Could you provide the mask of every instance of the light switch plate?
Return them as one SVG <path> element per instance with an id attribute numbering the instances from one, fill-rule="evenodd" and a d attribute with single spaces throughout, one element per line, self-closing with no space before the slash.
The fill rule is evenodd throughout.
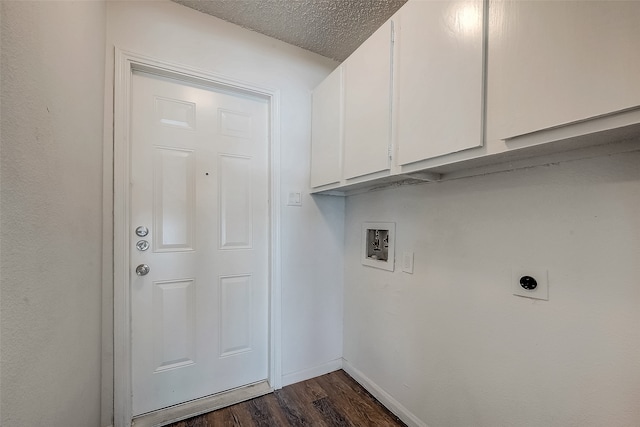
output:
<path id="1" fill-rule="evenodd" d="M 288 196 L 288 200 L 287 205 L 290 206 L 302 206 L 302 193 L 298 191 L 289 191 Z"/>
<path id="2" fill-rule="evenodd" d="M 545 300 L 549 300 L 549 289 L 548 270 L 543 268 L 522 267 L 512 268 L 511 285 L 513 295 L 535 299 Z M 537 286 L 533 289 L 527 289 L 520 284 L 522 278 L 527 276 L 534 279 L 535 279 Z"/>
<path id="3" fill-rule="evenodd" d="M 403 251 L 402 262 L 402 271 L 411 274 L 413 274 L 414 261 L 414 254 L 413 252 L 405 251 L 404 253 Z"/>

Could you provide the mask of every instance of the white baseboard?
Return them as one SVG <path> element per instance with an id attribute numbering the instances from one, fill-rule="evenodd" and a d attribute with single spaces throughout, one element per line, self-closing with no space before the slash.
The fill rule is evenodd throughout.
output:
<path id="1" fill-rule="evenodd" d="M 343 360 L 341 368 L 351 376 L 377 399 L 388 409 L 397 416 L 410 427 L 429 427 L 406 408 L 390 395 L 361 372 L 355 368 L 347 361 Z"/>
<path id="2" fill-rule="evenodd" d="M 303 381 L 333 372 L 342 368 L 343 359 L 339 358 L 318 366 L 303 370 L 283 375 L 282 380 L 282 387 Z"/>

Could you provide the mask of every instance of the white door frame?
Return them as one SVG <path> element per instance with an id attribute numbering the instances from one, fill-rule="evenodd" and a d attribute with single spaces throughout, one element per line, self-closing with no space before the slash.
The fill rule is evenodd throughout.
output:
<path id="1" fill-rule="evenodd" d="M 217 74 L 163 61 L 115 48 L 114 113 L 114 176 L 113 222 L 114 278 L 114 427 L 131 427 L 132 413 L 131 333 L 130 268 L 128 235 L 130 231 L 129 215 L 130 211 L 130 138 L 131 80 L 133 71 L 143 71 L 176 79 L 182 81 L 195 83 L 247 93 L 267 99 L 269 103 L 269 167 L 270 171 L 269 272 L 269 361 L 268 383 L 274 389 L 281 389 L 281 340 L 280 221 L 280 190 L 279 91 L 242 82 Z"/>

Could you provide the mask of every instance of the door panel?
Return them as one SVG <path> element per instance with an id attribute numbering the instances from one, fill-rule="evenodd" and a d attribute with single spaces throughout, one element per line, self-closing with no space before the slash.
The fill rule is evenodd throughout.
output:
<path id="1" fill-rule="evenodd" d="M 483 43 L 484 4 L 482 0 L 466 0 L 462 1 L 421 1 L 409 2 L 401 8 L 396 18 L 399 28 L 399 36 L 396 43 L 395 98 L 396 139 L 398 147 L 398 165 L 404 165 L 481 146 L 483 142 Z"/>
<path id="2" fill-rule="evenodd" d="M 349 179 L 390 169 L 389 149 L 391 132 L 391 92 L 392 77 L 391 70 L 392 48 L 392 21 L 387 21 L 343 63 L 344 71 L 344 154 L 343 177 Z"/>
<path id="3" fill-rule="evenodd" d="M 311 168 L 310 181 L 311 187 L 318 187 L 331 184 L 339 183 L 342 177 L 343 119 L 343 66 L 339 66 L 321 83 L 314 89 L 312 97 L 312 125 Z"/>
<path id="4" fill-rule="evenodd" d="M 220 356 L 225 357 L 251 350 L 251 326 L 250 322 L 251 306 L 251 295 L 252 279 L 251 275 L 240 275 L 238 276 L 229 276 L 220 278 L 220 319 L 219 323 L 220 327 Z"/>
<path id="5" fill-rule="evenodd" d="M 180 280 L 176 281 L 157 282 L 153 284 L 153 305 L 154 327 L 153 331 L 154 339 L 155 373 L 165 370 L 194 364 L 195 354 L 195 309 L 195 280 Z"/>
<path id="6" fill-rule="evenodd" d="M 220 223 L 220 249 L 226 250 L 233 249 L 250 249 L 252 244 L 252 222 L 250 172 L 252 168 L 250 158 L 237 156 L 221 155 L 219 161 L 220 211 L 219 215 Z"/>
<path id="7" fill-rule="evenodd" d="M 149 74 L 135 72 L 132 78 L 131 157 L 131 313 L 132 337 L 133 413 L 138 415 L 267 379 L 268 353 L 268 104 L 265 100 L 243 94 L 213 89 Z M 149 265 L 150 273 L 138 277 L 134 269 L 141 264 Z M 139 225 L 150 228 L 148 236 L 140 237 L 133 232 Z M 138 250 L 136 244 L 142 240 L 149 242 L 149 250 Z"/>
<path id="8" fill-rule="evenodd" d="M 497 1 L 491 3 L 492 17 L 489 43 L 488 102 L 489 119 L 487 133 L 488 139 L 506 139 L 594 118 L 630 108 L 637 108 L 640 104 L 640 2 L 634 1 Z"/>
<path id="9" fill-rule="evenodd" d="M 153 155 L 154 162 L 153 167 L 154 184 L 153 189 L 154 201 L 153 230 L 156 237 L 154 241 L 154 251 L 158 252 L 194 250 L 195 182 L 195 156 L 193 151 L 159 147 L 155 147 Z"/>

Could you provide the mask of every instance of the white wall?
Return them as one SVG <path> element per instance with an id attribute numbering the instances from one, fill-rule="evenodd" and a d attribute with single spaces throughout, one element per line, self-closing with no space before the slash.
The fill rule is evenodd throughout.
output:
<path id="1" fill-rule="evenodd" d="M 344 357 L 347 362 L 429 426 L 639 426 L 640 422 L 640 210 L 640 152 L 636 152 L 441 183 L 406 187 L 349 197 L 346 204 Z M 360 265 L 361 222 L 365 221 L 393 221 L 397 223 L 396 258 L 409 249 L 415 251 L 415 274 L 378 270 Z M 550 282 L 549 301 L 536 301 L 510 295 L 510 268 L 522 265 L 548 268 Z"/>
<path id="2" fill-rule="evenodd" d="M 282 200 L 286 203 L 288 190 L 307 191 L 309 179 L 310 129 L 310 91 L 338 64 L 328 59 L 167 1 L 107 2 L 107 83 L 113 82 L 113 47 L 217 73 L 258 86 L 279 89 L 281 98 L 281 184 Z M 282 207 L 282 340 L 284 383 L 313 375 L 325 369 L 337 366 L 342 354 L 342 306 L 344 201 L 337 198 L 312 198 L 305 194 L 302 207 Z M 110 316 L 113 300 L 110 278 L 107 271 L 103 299 L 104 313 L 105 359 L 103 370 L 105 379 L 113 374 L 111 367 L 112 347 L 110 341 L 112 320 Z M 112 111 L 112 86 L 106 88 L 106 112 Z M 105 380 L 103 396 L 111 396 L 110 382 Z M 105 148 L 106 165 L 111 164 L 111 146 Z M 105 191 L 110 192 L 111 177 L 106 177 Z M 108 410 L 103 415 L 103 423 L 111 418 Z M 110 408 L 110 402 L 105 400 L 103 407 Z M 109 129 L 105 139 L 112 140 Z M 106 123 L 111 123 L 111 116 L 107 114 Z M 105 214 L 110 214 L 110 206 L 106 206 Z M 106 264 L 113 262 L 108 257 Z"/>
<path id="3" fill-rule="evenodd" d="M 4 426 L 96 426 L 100 424 L 101 302 L 103 96 L 104 82 L 105 4 L 100 2 L 19 2 L 1 1 L 1 10 L 1 173 L 0 267 L 1 271 L 1 330 L 2 338 L 0 379 L 2 384 L 0 424 Z"/>

